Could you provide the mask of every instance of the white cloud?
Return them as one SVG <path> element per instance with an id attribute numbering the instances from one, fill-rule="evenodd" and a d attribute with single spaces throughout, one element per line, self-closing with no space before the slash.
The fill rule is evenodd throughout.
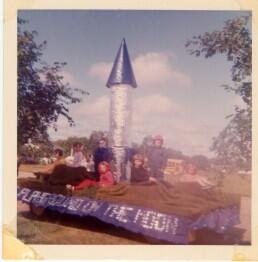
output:
<path id="1" fill-rule="evenodd" d="M 186 154 L 207 154 L 209 145 L 211 144 L 211 138 L 218 134 L 219 129 L 215 126 L 211 127 L 204 123 L 199 121 L 192 116 L 191 119 L 187 113 L 186 115 L 184 108 L 176 103 L 169 97 L 158 94 L 151 94 L 143 96 L 134 99 L 133 104 L 133 118 L 132 129 L 133 141 L 141 142 L 145 135 L 149 135 L 160 134 L 164 136 L 165 140 L 165 145 L 181 151 Z M 64 138 L 70 136 L 86 136 L 90 134 L 92 130 L 108 130 L 109 126 L 109 96 L 100 96 L 83 103 L 71 106 L 70 113 L 76 123 L 76 127 L 72 128 L 68 126 L 67 122 L 61 117 L 58 123 L 59 128 L 57 133 L 51 131 L 51 136 L 54 138 Z"/>
<path id="2" fill-rule="evenodd" d="M 101 62 L 99 63 L 93 64 L 90 68 L 87 73 L 91 76 L 100 80 L 103 82 L 107 81 L 109 74 L 111 71 L 112 67 L 112 63 L 109 63 Z"/>
<path id="3" fill-rule="evenodd" d="M 150 52 L 145 54 L 137 56 L 132 62 L 135 75 L 138 86 L 143 87 L 163 87 L 190 86 L 191 84 L 191 78 L 186 74 L 175 69 L 171 65 L 171 58 L 173 58 L 173 54 L 165 53 Z M 103 82 L 107 81 L 107 80 L 112 68 L 112 63 L 101 62 L 91 66 L 88 72 L 89 75 L 102 81 Z"/>
<path id="4" fill-rule="evenodd" d="M 135 110 L 137 113 L 152 114 L 154 113 L 159 114 L 164 114 L 177 113 L 183 108 L 171 100 L 168 96 L 164 96 L 159 94 L 151 94 L 151 95 L 140 97 L 139 98 L 135 100 L 134 105 Z"/>
<path id="5" fill-rule="evenodd" d="M 109 112 L 109 100 L 108 96 L 102 96 L 94 99 L 92 97 L 88 102 L 86 98 L 84 102 L 77 104 L 71 105 L 69 110 L 69 114 L 75 122 L 75 127 L 70 127 L 67 121 L 64 117 L 60 116 L 57 123 L 58 129 L 57 133 L 56 131 L 50 129 L 49 131 L 50 135 L 53 139 L 66 138 L 70 136 L 86 136 L 90 134 L 94 130 L 108 130 Z"/>
<path id="6" fill-rule="evenodd" d="M 81 117 L 90 116 L 96 116 L 94 117 L 105 116 L 109 113 L 109 98 L 106 94 L 105 96 L 101 96 L 94 99 L 90 97 L 89 101 L 84 102 L 86 103 L 79 104 L 73 107 L 72 113 L 76 115 Z"/>
<path id="7" fill-rule="evenodd" d="M 174 69 L 171 65 L 170 61 L 171 55 L 164 53 L 157 53 L 151 52 L 153 53 L 149 53 L 142 55 L 138 56 L 133 62 L 133 66 L 134 68 L 137 80 L 140 86 L 154 86 L 159 85 L 166 86 L 172 83 L 182 86 L 189 86 L 191 81 L 190 82 L 190 77 L 183 73 Z"/>

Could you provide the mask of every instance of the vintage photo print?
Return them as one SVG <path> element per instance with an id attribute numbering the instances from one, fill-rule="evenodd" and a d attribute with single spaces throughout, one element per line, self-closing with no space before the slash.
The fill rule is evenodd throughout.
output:
<path id="1" fill-rule="evenodd" d="M 128 250 L 129 258 L 133 255 L 131 250 L 151 250 L 133 258 L 158 258 L 157 254 L 150 256 L 157 248 L 168 250 L 159 258 L 170 259 L 187 258 L 185 247 L 197 259 L 202 259 L 199 252 L 204 248 L 211 251 L 206 258 L 244 259 L 255 256 L 253 252 L 255 231 L 253 201 L 256 190 L 254 186 L 254 124 L 254 69 L 253 65 L 255 29 L 253 25 L 254 15 L 252 8 L 196 8 L 142 8 L 135 6 L 120 8 L 69 7 L 69 0 L 57 7 L 49 7 L 38 1 L 33 8 L 18 6 L 6 27 L 10 28 L 6 42 L 13 37 L 17 42 L 4 48 L 16 48 L 16 53 L 9 58 L 15 68 L 12 91 L 17 102 L 13 115 L 16 141 L 5 145 L 7 163 L 12 164 L 12 169 L 5 169 L 4 183 L 13 194 L 16 209 L 8 212 L 6 217 L 15 217 L 4 231 L 18 245 L 22 245 L 27 258 L 87 258 L 78 253 L 81 247 L 90 252 L 88 258 L 117 258 Z M 11 251 L 14 246 L 7 253 L 12 258 L 22 256 Z M 108 255 L 102 256 L 100 250 L 108 247 Z M 173 255 L 170 250 L 181 250 L 181 254 Z M 225 254 L 218 254 L 217 248 L 225 250 Z M 77 255 L 65 255 L 68 249 Z M 7 172 L 12 178 L 12 183 L 8 183 Z M 6 77 L 5 89 L 10 78 Z M 67 250 L 57 254 L 55 250 Z"/>

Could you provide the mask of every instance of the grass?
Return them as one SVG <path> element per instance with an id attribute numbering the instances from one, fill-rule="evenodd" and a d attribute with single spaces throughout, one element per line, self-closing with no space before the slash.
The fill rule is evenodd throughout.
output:
<path id="1" fill-rule="evenodd" d="M 31 172 L 40 171 L 44 170 L 47 166 L 48 165 L 32 164 L 22 164 L 19 168 L 19 172 Z"/>
<path id="2" fill-rule="evenodd" d="M 251 177 L 249 176 L 243 176 L 236 174 L 229 174 L 224 177 L 222 182 L 221 189 L 223 192 L 227 192 L 232 193 L 239 194 L 243 196 L 251 196 Z"/>

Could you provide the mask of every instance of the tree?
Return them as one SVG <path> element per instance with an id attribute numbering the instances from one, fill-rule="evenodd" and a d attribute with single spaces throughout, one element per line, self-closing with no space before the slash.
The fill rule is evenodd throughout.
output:
<path id="1" fill-rule="evenodd" d="M 89 144 L 88 146 L 91 151 L 93 151 L 98 147 L 98 143 L 101 138 L 106 138 L 108 141 L 108 133 L 103 131 L 99 131 L 93 130 L 95 131 L 92 131 L 90 136 L 89 139 Z"/>
<path id="2" fill-rule="evenodd" d="M 107 132 L 99 131 L 92 131 L 89 137 L 79 137 L 75 136 L 69 137 L 66 139 L 61 139 L 54 141 L 54 145 L 58 147 L 61 147 L 64 151 L 65 156 L 70 155 L 72 146 L 73 146 L 73 143 L 78 142 L 82 143 L 84 147 L 84 151 L 88 152 L 89 153 L 93 153 L 98 146 L 98 143 L 100 139 L 104 137 L 106 138 L 107 136 Z"/>
<path id="3" fill-rule="evenodd" d="M 191 156 L 191 161 L 200 169 L 204 170 L 209 168 L 210 166 L 209 160 L 206 156 L 202 155 L 196 155 L 192 157 Z"/>
<path id="4" fill-rule="evenodd" d="M 239 110 L 231 120 L 224 130 L 214 139 L 212 146 L 212 150 L 217 154 L 219 162 L 226 170 L 228 168 L 233 169 L 238 169 L 251 170 L 251 153 L 252 147 L 251 128 L 251 110 Z"/>
<path id="5" fill-rule="evenodd" d="M 228 166 L 238 168 L 250 169 L 251 165 L 251 118 L 252 112 L 251 108 L 252 104 L 252 84 L 251 80 L 252 64 L 252 41 L 248 26 L 250 16 L 245 16 L 226 21 L 225 26 L 219 31 L 217 30 L 211 33 L 207 32 L 198 36 L 194 36 L 191 40 L 187 41 L 186 46 L 191 54 L 197 56 L 197 57 L 203 54 L 205 58 L 209 58 L 217 54 L 225 54 L 229 62 L 232 63 L 231 76 L 233 82 L 233 86 L 223 85 L 224 89 L 230 92 L 233 92 L 241 97 L 245 105 L 242 109 L 236 106 L 232 115 L 228 116 L 229 122 L 225 129 L 221 131 L 219 135 L 213 139 L 211 150 L 215 152 L 218 158 L 222 162 L 225 167 Z"/>
<path id="6" fill-rule="evenodd" d="M 144 155 L 145 157 L 148 153 L 150 149 L 151 151 L 151 149 L 153 145 L 153 137 L 150 135 L 146 135 L 143 139 L 141 144 L 140 145 L 138 149 L 140 153 Z"/>
<path id="7" fill-rule="evenodd" d="M 170 148 L 167 148 L 167 153 L 169 158 L 178 159 L 184 160 L 188 160 L 189 158 L 180 151 Z"/>
<path id="8" fill-rule="evenodd" d="M 64 155 L 66 156 L 70 155 L 72 146 L 73 146 L 73 143 L 78 142 L 82 143 L 84 146 L 84 150 L 89 150 L 92 148 L 89 148 L 89 139 L 86 137 L 80 137 L 72 136 L 74 137 L 69 137 L 66 139 L 61 139 L 54 141 L 54 145 L 58 147 L 61 147 L 64 151 Z"/>
<path id="9" fill-rule="evenodd" d="M 56 123 L 60 115 L 64 116 L 72 126 L 75 124 L 69 113 L 68 105 L 75 103 L 79 103 L 82 99 L 77 94 L 86 94 L 88 93 L 81 89 L 72 88 L 69 84 L 64 82 L 64 78 L 62 75 L 62 71 L 66 63 L 62 62 L 56 62 L 52 65 L 48 65 L 46 62 L 42 61 L 42 56 L 47 44 L 45 40 L 43 43 L 37 44 L 35 39 L 37 35 L 36 31 L 30 32 L 21 28 L 26 21 L 18 18 L 18 84 L 18 107 L 17 111 L 18 123 L 18 145 L 21 145 L 27 142 L 30 137 L 35 141 L 48 141 L 48 135 L 47 131 L 50 126 L 56 130 L 57 130 Z"/>

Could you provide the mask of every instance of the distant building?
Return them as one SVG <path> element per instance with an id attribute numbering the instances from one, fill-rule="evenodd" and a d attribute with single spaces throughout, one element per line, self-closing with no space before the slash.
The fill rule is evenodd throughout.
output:
<path id="1" fill-rule="evenodd" d="M 164 173 L 167 175 L 176 175 L 181 174 L 183 173 L 184 165 L 184 160 L 180 159 L 168 159 L 166 168 L 165 169 Z"/>

